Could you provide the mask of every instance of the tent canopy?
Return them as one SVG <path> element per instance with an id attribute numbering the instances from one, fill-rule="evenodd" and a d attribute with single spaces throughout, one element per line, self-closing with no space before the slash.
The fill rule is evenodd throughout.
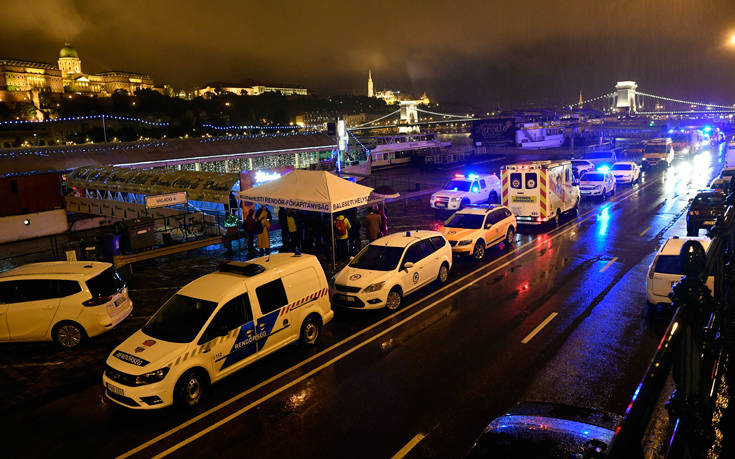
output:
<path id="1" fill-rule="evenodd" d="M 274 206 L 327 213 L 333 213 L 367 204 L 371 193 L 374 189 L 351 182 L 326 171 L 295 170 L 280 178 L 239 193 L 240 199 L 264 205 Z"/>

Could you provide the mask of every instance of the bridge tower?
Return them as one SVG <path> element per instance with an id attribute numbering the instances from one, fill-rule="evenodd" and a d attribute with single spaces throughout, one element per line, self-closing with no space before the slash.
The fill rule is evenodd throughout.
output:
<path id="1" fill-rule="evenodd" d="M 636 95 L 637 83 L 633 81 L 618 81 L 615 87 L 615 97 L 616 99 L 615 108 L 628 113 L 635 113 L 637 109 L 636 104 Z"/>
<path id="2" fill-rule="evenodd" d="M 400 119 L 399 124 L 409 124 L 419 122 L 418 110 L 417 109 L 418 101 L 412 100 L 400 101 Z M 398 128 L 400 133 L 412 133 L 419 132 L 419 126 L 402 126 Z"/>

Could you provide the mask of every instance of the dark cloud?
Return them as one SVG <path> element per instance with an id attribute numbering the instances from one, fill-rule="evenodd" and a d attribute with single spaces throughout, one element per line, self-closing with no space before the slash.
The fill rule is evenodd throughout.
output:
<path id="1" fill-rule="evenodd" d="M 473 102 L 479 105 L 556 104 L 575 100 L 580 89 L 588 96 L 607 92 L 617 79 L 637 79 L 642 89 L 682 97 L 706 97 L 723 102 L 735 101 L 735 88 L 730 77 L 735 69 L 735 52 L 724 45 L 735 28 L 735 3 L 731 0 L 663 0 L 451 1 L 417 1 L 325 2 L 179 1 L 47 0 L 40 2 L 4 0 L 0 31 L 0 55 L 53 62 L 63 41 L 71 41 L 83 58 L 83 70 L 91 72 L 118 69 L 149 72 L 156 81 L 167 81 L 179 87 L 192 87 L 211 80 L 256 80 L 300 84 L 323 93 L 365 93 L 367 68 L 372 68 L 377 88 L 401 89 L 418 95 L 424 90 L 439 100 Z"/>

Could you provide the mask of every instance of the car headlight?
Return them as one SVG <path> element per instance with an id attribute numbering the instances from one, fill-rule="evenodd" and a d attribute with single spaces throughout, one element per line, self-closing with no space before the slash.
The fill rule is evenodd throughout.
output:
<path id="1" fill-rule="evenodd" d="M 458 197 L 452 197 L 451 200 L 453 202 L 459 201 L 461 199 Z"/>
<path id="2" fill-rule="evenodd" d="M 468 245 L 472 243 L 472 240 L 470 239 L 466 239 L 468 240 L 463 240 L 458 243 L 457 245 L 460 246 Z"/>
<path id="3" fill-rule="evenodd" d="M 363 292 L 367 293 L 379 291 L 380 290 L 384 287 L 385 281 L 380 282 L 374 283 L 369 285 L 363 289 Z"/>
<path id="4" fill-rule="evenodd" d="M 600 185 L 596 185 L 595 184 L 594 189 L 598 190 L 596 189 L 600 189 L 603 187 Z"/>
<path id="5" fill-rule="evenodd" d="M 169 367 L 165 367 L 160 369 L 147 373 L 137 376 L 135 382 L 138 386 L 142 385 L 151 384 L 163 380 L 169 371 Z"/>

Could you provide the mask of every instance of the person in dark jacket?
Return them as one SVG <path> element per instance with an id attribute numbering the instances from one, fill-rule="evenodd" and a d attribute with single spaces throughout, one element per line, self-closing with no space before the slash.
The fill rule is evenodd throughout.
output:
<path id="1" fill-rule="evenodd" d="M 248 253 L 252 252 L 254 248 L 255 223 L 254 212 L 253 208 L 250 208 L 245 219 L 243 221 L 243 228 L 247 235 L 248 241 Z"/>
<path id="2" fill-rule="evenodd" d="M 348 212 L 348 216 L 351 226 L 349 233 L 349 247 L 348 249 L 349 253 L 357 253 L 362 248 L 361 223 L 357 213 L 357 209 L 353 208 Z"/>
<path id="3" fill-rule="evenodd" d="M 280 227 L 281 237 L 282 241 L 282 245 L 285 250 L 290 246 L 288 235 L 287 211 L 285 207 L 280 207 L 278 213 L 278 220 Z"/>

